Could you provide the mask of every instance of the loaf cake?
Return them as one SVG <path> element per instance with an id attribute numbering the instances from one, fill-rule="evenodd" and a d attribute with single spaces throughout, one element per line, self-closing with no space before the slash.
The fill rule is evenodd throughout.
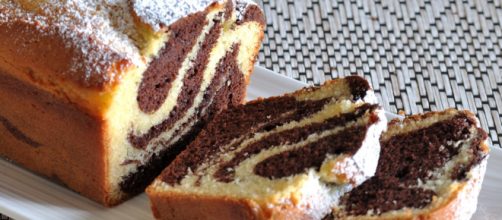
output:
<path id="1" fill-rule="evenodd" d="M 238 107 L 231 107 L 217 115 L 201 132 L 197 138 L 179 155 L 146 190 L 150 199 L 154 216 L 159 219 L 269 219 L 320 218 L 328 213 L 341 195 L 374 175 L 379 155 L 379 136 L 386 126 L 386 120 L 367 81 L 360 77 L 353 76 L 328 82 L 320 87 L 306 88 L 290 94 L 264 99 L 259 99 Z"/>
<path id="2" fill-rule="evenodd" d="M 114 205 L 143 190 L 194 137 L 206 122 L 218 112 L 232 105 L 240 104 L 245 96 L 245 92 L 263 36 L 264 22 L 262 11 L 256 4 L 241 0 L 212 1 L 208 0 L 59 0 L 0 0 L 0 104 L 0 155 L 20 165 L 57 181 L 83 195 L 107 206 Z"/>
<path id="3" fill-rule="evenodd" d="M 328 219 L 470 219 L 476 209 L 478 196 L 485 172 L 489 148 L 487 144 L 487 134 L 479 126 L 476 118 L 472 113 L 465 111 L 459 111 L 451 109 L 442 112 L 411 116 L 402 121 L 394 120 L 389 123 L 387 131 L 382 134 L 381 141 L 381 155 L 375 176 L 371 178 L 345 195 L 331 216 L 324 218 Z"/>

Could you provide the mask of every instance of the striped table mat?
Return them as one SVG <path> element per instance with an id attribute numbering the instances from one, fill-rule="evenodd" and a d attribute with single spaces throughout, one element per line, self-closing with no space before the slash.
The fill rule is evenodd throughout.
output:
<path id="1" fill-rule="evenodd" d="M 385 109 L 392 112 L 402 110 L 407 114 L 451 108 L 468 109 L 478 114 L 482 127 L 487 130 L 494 146 L 501 147 L 502 131 L 502 74 L 500 70 L 502 63 L 502 1 L 498 0 L 256 0 L 263 8 L 267 18 L 267 26 L 264 44 L 259 57 L 260 64 L 274 71 L 311 84 L 319 84 L 328 79 L 353 74 L 364 76 L 370 81 L 382 102 Z"/>

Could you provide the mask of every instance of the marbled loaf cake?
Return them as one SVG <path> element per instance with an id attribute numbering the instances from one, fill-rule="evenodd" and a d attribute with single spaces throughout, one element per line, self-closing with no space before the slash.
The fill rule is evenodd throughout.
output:
<path id="1" fill-rule="evenodd" d="M 87 197 L 106 205 L 114 205 L 143 190 L 174 156 L 190 142 L 204 124 L 218 111 L 242 102 L 263 35 L 264 21 L 262 12 L 256 4 L 242 0 L 230 0 L 214 2 L 209 0 L 76 0 L 0 0 L 0 104 L 0 155 L 36 172 L 56 180 Z"/>

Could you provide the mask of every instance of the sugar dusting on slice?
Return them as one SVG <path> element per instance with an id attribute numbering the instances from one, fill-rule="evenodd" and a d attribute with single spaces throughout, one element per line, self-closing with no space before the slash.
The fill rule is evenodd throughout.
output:
<path id="1" fill-rule="evenodd" d="M 162 26 L 166 26 L 172 23 L 178 19 L 183 17 L 189 14 L 202 10 L 212 2 L 216 0 L 166 0 L 162 1 L 154 0 L 133 0 L 133 7 L 134 11 L 139 18 L 145 23 L 151 26 L 155 31 L 159 31 Z"/>
<path id="2" fill-rule="evenodd" d="M 239 21 L 244 19 L 244 16 L 249 5 L 253 4 L 257 4 L 249 0 L 233 0 L 234 2 L 235 7 L 237 15 L 237 20 L 239 20 Z"/>
<path id="3" fill-rule="evenodd" d="M 213 2 L 221 2 L 224 0 L 166 0 L 162 1 L 154 0 L 133 0 L 133 9 L 137 16 L 145 23 L 151 26 L 155 31 L 159 31 L 163 26 L 167 26 L 178 19 L 195 12 L 202 10 Z M 236 7 L 238 19 L 241 20 L 246 9 L 249 4 L 255 4 L 250 0 L 232 0 Z"/>

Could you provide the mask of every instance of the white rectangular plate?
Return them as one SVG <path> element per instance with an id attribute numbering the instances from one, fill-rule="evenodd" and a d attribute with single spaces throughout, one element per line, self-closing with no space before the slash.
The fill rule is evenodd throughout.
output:
<path id="1" fill-rule="evenodd" d="M 114 208 L 105 208 L 59 185 L 53 183 L 22 168 L 0 159 L 0 212 L 18 220 L 25 219 L 139 219 L 153 219 L 150 210 L 148 198 L 142 194 Z M 502 216 L 502 178 L 500 174 L 502 170 L 502 149 L 493 149 L 489 160 L 487 172 L 479 200 L 478 210 L 473 219 L 495 219 Z M 272 72 L 261 67 L 257 67 L 252 78 L 248 91 L 248 99 L 254 99 L 258 97 L 267 97 L 293 91 L 306 85 L 305 84 Z M 388 114 L 389 119 L 397 115 Z"/>

